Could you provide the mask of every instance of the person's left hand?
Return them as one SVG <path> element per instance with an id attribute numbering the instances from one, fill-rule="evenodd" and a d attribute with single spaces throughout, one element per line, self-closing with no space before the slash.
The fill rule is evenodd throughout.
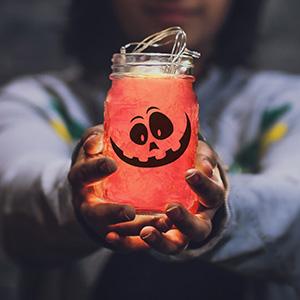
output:
<path id="1" fill-rule="evenodd" d="M 156 228 L 152 226 L 146 226 L 140 230 L 140 236 L 150 247 L 164 254 L 177 254 L 188 247 L 190 242 L 199 243 L 205 240 L 212 231 L 212 220 L 217 210 L 224 204 L 226 191 L 219 168 L 217 164 L 217 158 L 216 154 L 205 142 L 199 141 L 197 157 L 197 164 L 195 169 L 188 170 L 186 174 L 186 180 L 195 193 L 199 195 L 199 208 L 197 214 L 192 214 L 180 204 L 176 203 L 169 204 L 166 209 L 166 215 L 162 217 L 162 222 L 169 225 L 173 225 L 171 229 L 165 232 L 161 232 Z M 115 239 L 111 239 L 111 243 L 121 245 L 127 242 L 127 238 L 116 234 Z"/>

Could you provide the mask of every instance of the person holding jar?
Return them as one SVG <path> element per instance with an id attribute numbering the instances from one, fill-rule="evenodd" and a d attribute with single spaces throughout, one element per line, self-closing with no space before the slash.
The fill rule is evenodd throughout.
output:
<path id="1" fill-rule="evenodd" d="M 64 72 L 30 76 L 16 80 L 2 88 L 0 99 L 0 148 L 1 233 L 3 249 L 22 266 L 22 299 L 276 299 L 298 299 L 300 260 L 298 252 L 300 216 L 298 154 L 300 79 L 296 76 L 270 72 L 255 73 L 246 67 L 255 42 L 257 23 L 262 1 L 226 0 L 153 1 L 135 0 L 94 1 L 72 0 L 68 26 L 65 38 L 66 51 L 78 59 L 79 66 Z M 108 77 L 111 55 L 128 42 L 140 40 L 169 26 L 181 26 L 188 35 L 188 48 L 200 51 L 203 55 L 195 67 L 195 88 L 200 104 L 201 132 L 211 146 L 201 139 L 198 144 L 197 166 L 186 171 L 185 181 L 201 199 L 198 211 L 192 213 L 177 203 L 170 203 L 162 216 L 137 214 L 132 206 L 106 203 L 94 204 L 90 199 L 93 195 L 89 184 L 103 180 L 115 172 L 117 167 L 113 159 L 103 155 L 101 108 L 109 85 Z"/>

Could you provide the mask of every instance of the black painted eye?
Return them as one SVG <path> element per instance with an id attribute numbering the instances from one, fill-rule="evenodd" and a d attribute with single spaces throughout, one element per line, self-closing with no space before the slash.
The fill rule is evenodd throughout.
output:
<path id="1" fill-rule="evenodd" d="M 145 125 L 141 123 L 138 123 L 133 126 L 130 132 L 130 137 L 133 142 L 139 145 L 143 145 L 146 144 L 148 137 L 148 133 L 147 129 Z"/>
<path id="2" fill-rule="evenodd" d="M 165 115 L 163 113 L 157 112 L 153 112 L 155 113 L 152 113 L 149 119 L 149 123 L 151 132 L 154 137 L 161 140 L 167 138 L 172 134 L 173 130 L 173 125 L 169 118 Z"/>

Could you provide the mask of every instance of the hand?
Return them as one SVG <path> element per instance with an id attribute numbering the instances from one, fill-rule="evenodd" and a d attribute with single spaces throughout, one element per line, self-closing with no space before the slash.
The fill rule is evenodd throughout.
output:
<path id="1" fill-rule="evenodd" d="M 200 205 L 197 214 L 192 214 L 181 205 L 176 203 L 168 205 L 166 212 L 166 217 L 165 222 L 168 224 L 173 223 L 173 228 L 164 233 L 151 226 L 147 226 L 142 229 L 140 233 L 141 238 L 152 248 L 164 254 L 178 254 L 189 245 L 190 242 L 199 243 L 204 241 L 212 231 L 212 220 L 217 210 L 224 204 L 226 191 L 220 172 L 220 166 L 217 165 L 217 158 L 215 153 L 206 143 L 199 141 L 197 157 L 197 162 L 196 169 L 189 170 L 186 175 L 186 180 L 195 193 L 199 196 Z"/>
<path id="2" fill-rule="evenodd" d="M 150 246 L 142 240 L 139 234 L 143 227 L 151 225 L 151 227 L 161 231 L 169 229 L 165 223 L 158 216 L 136 216 L 134 208 L 128 205 L 120 205 L 101 202 L 95 195 L 94 188 L 101 180 L 115 172 L 117 168 L 115 162 L 111 159 L 102 155 L 103 145 L 103 126 L 97 126 L 90 129 L 86 132 L 74 151 L 72 158 L 72 165 L 69 174 L 69 181 L 72 188 L 73 200 L 73 204 L 78 220 L 82 226 L 91 237 L 105 246 L 113 249 L 123 251 L 147 249 Z M 114 242 L 122 238 L 122 243 Z"/>

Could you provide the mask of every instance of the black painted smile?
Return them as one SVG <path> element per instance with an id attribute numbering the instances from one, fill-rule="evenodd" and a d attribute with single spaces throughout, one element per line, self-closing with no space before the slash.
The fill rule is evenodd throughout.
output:
<path id="1" fill-rule="evenodd" d="M 136 157 L 130 158 L 125 155 L 124 154 L 122 150 L 117 146 L 111 138 L 110 139 L 112 146 L 113 149 L 118 157 L 123 161 L 133 166 L 141 167 L 145 168 L 149 168 L 162 166 L 173 162 L 176 160 L 184 153 L 188 146 L 190 140 L 191 134 L 191 124 L 187 114 L 185 113 L 187 122 L 185 131 L 180 140 L 179 139 L 180 145 L 180 146 L 178 150 L 174 151 L 171 149 L 167 150 L 165 155 L 164 157 L 160 159 L 156 159 L 155 156 L 149 157 L 147 161 L 141 161 Z"/>

